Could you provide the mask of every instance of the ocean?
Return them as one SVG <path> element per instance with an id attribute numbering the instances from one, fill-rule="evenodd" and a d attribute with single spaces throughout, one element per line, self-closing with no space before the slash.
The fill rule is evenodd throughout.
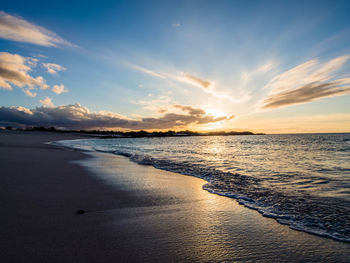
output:
<path id="1" fill-rule="evenodd" d="M 151 165 L 156 168 L 201 178 L 208 182 L 202 188 L 212 193 L 236 199 L 241 204 L 249 208 L 259 211 L 262 215 L 276 219 L 279 223 L 288 225 L 293 229 L 335 239 L 341 241 L 350 242 L 350 134 L 294 134 L 292 135 L 216 136 L 184 137 L 180 136 L 156 138 L 134 138 L 90 139 L 68 140 L 56 142 L 53 144 L 85 151 L 97 151 L 126 156 L 135 162 L 144 165 Z"/>

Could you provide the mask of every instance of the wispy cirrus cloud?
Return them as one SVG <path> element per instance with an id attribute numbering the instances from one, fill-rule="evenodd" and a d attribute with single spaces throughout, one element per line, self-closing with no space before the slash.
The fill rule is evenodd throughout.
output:
<path id="1" fill-rule="evenodd" d="M 256 70 L 261 73 L 265 73 L 270 71 L 276 67 L 277 65 L 277 63 L 271 60 L 262 65 Z"/>
<path id="2" fill-rule="evenodd" d="M 331 60 L 325 63 L 321 63 L 316 59 L 310 60 L 274 77 L 264 88 L 271 90 L 270 91 L 267 97 L 261 101 L 261 109 L 269 109 L 289 106 L 295 104 L 305 103 L 321 99 L 322 98 L 345 95 L 350 93 L 350 77 L 337 78 L 332 75 L 339 69 L 350 59 L 350 55 L 345 55 Z"/>
<path id="3" fill-rule="evenodd" d="M 43 46 L 52 47 L 57 47 L 61 45 L 70 46 L 76 46 L 63 39 L 54 33 L 40 26 L 31 23 L 20 17 L 11 15 L 5 12 L 0 11 L 0 37 L 9 40 L 34 44 Z"/>
<path id="4" fill-rule="evenodd" d="M 190 106 L 178 105 L 173 105 L 181 111 L 178 113 L 166 113 L 159 117 L 147 117 L 136 119 L 131 119 L 115 113 L 102 111 L 98 112 L 91 112 L 89 109 L 78 104 L 65 105 L 56 107 L 52 107 L 50 98 L 40 101 L 47 107 L 38 107 L 34 109 L 29 109 L 22 107 L 0 107 L 0 124 L 5 125 L 32 126 L 32 125 L 45 126 L 53 126 L 71 129 L 113 128 L 118 129 L 122 128 L 134 130 L 139 129 L 164 129 L 185 127 L 189 125 L 200 125 L 218 122 L 230 119 L 233 116 L 227 117 L 216 117 L 208 114 L 202 109 Z"/>
<path id="5" fill-rule="evenodd" d="M 5 52 L 0 52 L 0 88 L 11 90 L 13 89 L 12 85 L 16 86 L 22 89 L 28 96 L 34 97 L 37 95 L 31 91 L 38 85 L 41 89 L 48 89 L 49 87 L 41 75 L 35 78 L 28 74 L 31 70 L 31 66 L 35 66 L 35 64 L 32 64 L 30 58 L 26 58 L 21 56 L 17 54 L 13 54 Z"/>
<path id="6" fill-rule="evenodd" d="M 144 67 L 138 66 L 134 64 L 128 63 L 123 63 L 133 69 L 153 77 L 169 81 L 174 81 L 180 83 L 188 84 L 192 86 L 201 88 L 205 92 L 210 95 L 218 99 L 224 99 L 229 101 L 233 103 L 241 103 L 246 101 L 250 99 L 250 96 L 246 94 L 238 98 L 231 97 L 229 93 L 222 91 L 218 90 L 215 86 L 214 81 L 205 79 L 206 78 L 196 76 L 196 75 L 181 71 L 167 72 L 163 72 L 155 70 L 151 70 Z"/>
<path id="7" fill-rule="evenodd" d="M 261 65 L 251 70 L 244 70 L 241 72 L 241 76 L 242 84 L 244 85 L 253 80 L 257 78 L 259 78 L 263 75 L 266 75 L 267 73 L 271 73 L 271 71 L 275 69 L 278 65 L 279 64 L 275 61 L 277 60 L 268 60 L 268 61 Z"/>
<path id="8" fill-rule="evenodd" d="M 166 72 L 162 72 L 155 70 L 148 69 L 134 64 L 128 63 L 126 63 L 126 65 L 133 69 L 148 75 L 154 77 L 162 79 L 166 79 L 180 82 L 190 84 L 194 86 L 198 86 L 202 88 L 209 88 L 213 84 L 210 80 L 205 80 L 192 74 L 185 72 L 178 72 L 172 73 Z"/>
<path id="9" fill-rule="evenodd" d="M 206 89 L 210 88 L 213 84 L 211 81 L 205 80 L 198 77 L 185 72 L 184 71 L 183 75 L 190 83 L 194 85 L 198 85 L 203 88 Z"/>
<path id="10" fill-rule="evenodd" d="M 186 72 L 181 72 L 181 74 L 176 76 L 173 76 L 173 79 L 183 83 L 189 84 L 193 86 L 201 88 L 204 92 L 208 94 L 217 99 L 220 99 L 227 100 L 233 103 L 241 103 L 246 101 L 250 99 L 250 97 L 247 93 L 243 95 L 238 98 L 236 98 L 232 96 L 227 92 L 218 89 L 216 86 L 214 81 L 205 79 Z"/>
<path id="11" fill-rule="evenodd" d="M 156 71 L 145 68 L 134 64 L 128 63 L 126 63 L 126 65 L 133 69 L 138 71 L 144 73 L 153 77 L 162 78 L 160 79 L 164 79 L 167 77 L 163 75 L 163 73 L 156 72 Z"/>
<path id="12" fill-rule="evenodd" d="M 47 72 L 51 74 L 56 74 L 60 71 L 65 71 L 66 69 L 66 68 L 58 64 L 52 63 L 42 63 L 42 65 L 45 69 L 46 67 Z"/>

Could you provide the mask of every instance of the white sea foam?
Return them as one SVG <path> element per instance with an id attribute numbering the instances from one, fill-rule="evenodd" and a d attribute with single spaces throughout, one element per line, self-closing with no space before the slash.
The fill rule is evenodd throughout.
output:
<path id="1" fill-rule="evenodd" d="M 241 204 L 249 208 L 257 210 L 264 216 L 276 219 L 279 223 L 288 225 L 293 229 L 335 239 L 346 242 L 350 242 L 350 195 L 348 190 L 350 186 L 350 157 L 344 153 L 344 144 L 350 138 L 350 134 L 340 135 L 260 136 L 224 137 L 214 137 L 200 138 L 196 137 L 176 138 L 111 139 L 87 139 L 56 142 L 56 145 L 87 151 L 101 151 L 126 156 L 136 163 L 144 165 L 151 165 L 156 168 L 201 178 L 209 182 L 202 187 L 212 193 L 236 199 Z"/>

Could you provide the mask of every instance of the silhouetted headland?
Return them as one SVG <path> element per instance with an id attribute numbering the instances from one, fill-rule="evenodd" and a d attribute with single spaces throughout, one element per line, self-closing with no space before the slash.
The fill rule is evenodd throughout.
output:
<path id="1" fill-rule="evenodd" d="M 54 127 L 31 127 L 23 129 L 19 128 L 13 128 L 8 126 L 4 129 L 8 130 L 31 131 L 40 131 L 62 133 L 76 133 L 93 135 L 97 136 L 101 138 L 128 138 L 151 137 L 163 137 L 186 136 L 215 136 L 250 135 L 266 135 L 263 133 L 255 133 L 248 131 L 223 131 L 201 132 L 197 132 L 188 130 L 180 131 L 175 131 L 171 130 L 165 131 L 154 131 L 150 132 L 142 130 L 138 131 L 121 131 L 99 130 L 74 130 L 58 129 Z"/>

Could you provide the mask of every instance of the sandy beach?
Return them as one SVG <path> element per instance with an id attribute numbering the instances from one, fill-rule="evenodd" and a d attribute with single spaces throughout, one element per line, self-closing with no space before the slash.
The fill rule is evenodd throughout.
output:
<path id="1" fill-rule="evenodd" d="M 132 163 L 125 157 L 101 153 L 85 153 L 61 148 L 43 143 L 57 140 L 81 138 L 81 135 L 38 132 L 0 132 L 0 211 L 0 262 L 350 262 L 350 244 L 336 241 L 292 230 L 287 226 L 279 224 L 274 220 L 261 216 L 258 212 L 241 206 L 233 199 L 211 194 L 202 189 L 203 180 Z M 81 209 L 87 212 L 81 214 L 76 213 Z"/>

